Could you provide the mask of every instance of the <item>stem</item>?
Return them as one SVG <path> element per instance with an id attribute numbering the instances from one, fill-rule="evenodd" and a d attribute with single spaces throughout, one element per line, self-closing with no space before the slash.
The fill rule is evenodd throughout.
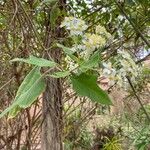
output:
<path id="1" fill-rule="evenodd" d="M 123 8 L 117 0 L 114 0 L 118 7 L 122 13 L 124 15 L 131 25 L 136 32 L 136 33 L 140 34 L 139 35 L 142 39 L 147 45 L 149 48 L 150 46 L 150 42 L 148 41 L 147 40 L 143 35 L 141 31 L 139 29 L 134 23 L 131 19 L 129 16 L 128 18 L 128 16 Z"/>
<path id="2" fill-rule="evenodd" d="M 137 64 L 142 62 L 148 60 L 150 56 L 150 52 L 149 54 L 145 56 L 145 57 L 141 59 L 136 62 Z"/>
<path id="3" fill-rule="evenodd" d="M 147 112 L 142 103 L 140 99 L 136 93 L 135 89 L 129 77 L 126 77 L 129 83 L 129 85 L 130 85 L 133 92 L 136 98 L 140 105 L 148 120 L 150 123 L 150 117 Z"/>
<path id="4" fill-rule="evenodd" d="M 42 43 L 39 35 L 37 31 L 37 29 L 35 29 L 35 26 L 32 20 L 26 11 L 23 5 L 22 6 L 22 2 L 19 0 L 18 1 L 18 2 L 20 5 L 20 6 L 24 13 L 26 18 L 30 24 L 32 29 L 34 33 L 37 38 L 38 41 L 40 45 L 43 49 L 44 51 L 45 49 L 45 48 Z"/>

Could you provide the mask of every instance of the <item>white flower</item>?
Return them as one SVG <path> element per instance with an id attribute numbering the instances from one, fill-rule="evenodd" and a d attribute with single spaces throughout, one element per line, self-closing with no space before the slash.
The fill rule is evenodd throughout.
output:
<path id="1" fill-rule="evenodd" d="M 123 58 L 127 59 L 131 59 L 131 55 L 127 52 L 123 50 L 121 51 L 120 49 L 118 52 L 119 56 L 120 54 Z"/>
<path id="2" fill-rule="evenodd" d="M 103 68 L 104 66 L 103 73 L 104 75 L 108 75 L 111 74 L 112 70 L 112 66 L 111 62 L 107 63 L 103 63 Z"/>
<path id="3" fill-rule="evenodd" d="M 85 52 L 85 57 L 87 57 L 87 58 L 92 54 L 95 49 L 103 46 L 107 43 L 106 42 L 105 38 L 101 37 L 100 35 L 87 33 L 83 38 L 82 43 L 83 43 L 83 47 L 85 51 L 84 54 Z"/>
<path id="4" fill-rule="evenodd" d="M 85 46 L 89 49 L 93 48 L 91 49 L 93 49 L 104 46 L 106 42 L 106 40 L 100 36 L 101 35 L 86 33 L 88 34 L 85 34 L 83 41 L 82 41 Z"/>
<path id="5" fill-rule="evenodd" d="M 75 47 L 73 47 L 69 49 L 73 52 L 76 52 L 77 50 L 77 48 Z"/>
<path id="6" fill-rule="evenodd" d="M 68 56 L 67 57 L 66 55 L 65 60 L 67 64 L 67 67 L 70 71 L 74 70 L 74 72 L 77 71 L 73 69 L 77 68 L 78 65 Z"/>
<path id="7" fill-rule="evenodd" d="M 121 65 L 121 66 L 131 77 L 134 76 L 134 77 L 138 76 L 139 69 L 135 62 L 129 53 L 128 53 L 124 51 L 119 51 L 119 53 L 118 54 L 123 58 L 119 61 Z"/>
<path id="8" fill-rule="evenodd" d="M 110 39 L 111 38 L 111 34 L 107 32 L 105 27 L 99 25 L 97 26 L 96 27 L 96 34 L 98 34 L 107 39 Z"/>
<path id="9" fill-rule="evenodd" d="M 83 30 L 84 31 L 89 27 L 84 23 L 86 22 L 81 19 L 73 17 L 65 17 L 64 21 L 61 23 L 60 27 L 66 27 L 67 30 L 70 30 L 70 34 L 73 35 L 82 35 L 83 34 Z"/>
<path id="10" fill-rule="evenodd" d="M 105 63 L 103 63 L 103 67 L 104 67 L 102 75 L 108 78 L 110 83 L 108 84 L 110 85 L 114 85 L 112 84 L 116 83 L 121 87 L 125 88 L 125 90 L 128 86 L 127 76 L 129 76 L 133 83 L 137 82 L 136 81 L 136 78 L 140 72 L 141 69 L 139 68 L 138 67 L 132 58 L 130 54 L 124 51 L 119 51 L 119 54 L 118 52 L 119 57 L 117 56 L 114 60 L 116 61 L 112 64 L 111 62 Z"/>
<path id="11" fill-rule="evenodd" d="M 107 77 L 105 78 L 109 79 L 109 82 L 108 83 L 110 86 L 115 84 L 116 80 L 116 71 L 113 67 L 112 69 L 112 65 L 111 62 L 107 62 L 109 63 L 103 63 L 104 70 L 103 68 L 102 72 L 102 76 Z"/>

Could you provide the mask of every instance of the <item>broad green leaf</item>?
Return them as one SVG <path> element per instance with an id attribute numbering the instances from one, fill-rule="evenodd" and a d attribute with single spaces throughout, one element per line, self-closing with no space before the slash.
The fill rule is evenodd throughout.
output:
<path id="1" fill-rule="evenodd" d="M 34 56 L 31 55 L 30 57 L 26 59 L 22 58 L 16 58 L 10 61 L 13 62 L 18 61 L 23 62 L 34 65 L 42 67 L 55 67 L 56 65 L 57 64 L 53 61 L 47 60 L 42 58 L 38 58 Z"/>
<path id="2" fill-rule="evenodd" d="M 17 115 L 21 108 L 26 108 L 30 106 L 44 90 L 45 88 L 45 83 L 43 78 L 40 73 L 40 68 L 38 67 L 34 67 L 30 72 L 25 78 L 24 80 L 20 86 L 16 95 L 16 97 L 13 103 L 0 114 L 0 118 L 2 117 L 9 112 L 9 118 L 11 118 Z"/>
<path id="3" fill-rule="evenodd" d="M 41 76 L 40 72 L 40 68 L 38 67 L 34 67 L 25 78 L 21 84 L 17 92 L 16 97 L 17 98 L 18 97 L 24 92 L 28 91 L 29 89 Z"/>
<path id="4" fill-rule="evenodd" d="M 45 89 L 45 84 L 44 79 L 40 77 L 41 78 L 38 78 L 36 82 L 29 88 L 29 90 L 19 96 L 18 100 L 19 102 L 19 106 L 22 108 L 26 108 L 30 106 L 38 97 Z"/>
<path id="5" fill-rule="evenodd" d="M 12 109 L 10 110 L 8 115 L 10 119 L 11 118 L 14 118 L 21 110 L 21 108 L 17 105 Z"/>
<path id="6" fill-rule="evenodd" d="M 71 80 L 73 85 L 73 89 L 81 96 L 85 96 L 89 98 L 93 101 L 103 104 L 108 105 L 112 104 L 112 103 L 109 97 L 105 91 L 104 91 L 97 85 L 96 80 L 97 80 L 96 76 L 92 75 L 88 75 L 88 74 L 83 73 L 78 76 L 77 75 L 73 75 L 71 76 Z"/>
<path id="7" fill-rule="evenodd" d="M 85 62 L 81 63 L 80 68 L 82 71 L 87 71 L 88 69 L 92 69 L 94 67 L 98 65 L 99 61 L 99 53 L 97 52 L 93 54 L 89 59 L 90 60 L 84 61 Z"/>
<path id="8" fill-rule="evenodd" d="M 68 71 L 62 71 L 60 72 L 56 72 L 53 74 L 48 76 L 50 76 L 54 78 L 63 78 L 70 75 L 70 72 Z"/>
<path id="9" fill-rule="evenodd" d="M 72 54 L 74 53 L 71 49 L 71 48 L 66 47 L 60 44 L 58 44 L 56 45 L 60 48 L 62 48 L 66 55 L 67 55 L 73 60 L 77 62 L 78 62 L 78 58 L 74 55 Z"/>

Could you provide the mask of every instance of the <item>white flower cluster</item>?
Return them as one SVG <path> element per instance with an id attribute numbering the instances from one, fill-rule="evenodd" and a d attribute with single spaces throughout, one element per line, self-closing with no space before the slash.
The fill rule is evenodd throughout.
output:
<path id="1" fill-rule="evenodd" d="M 101 36 L 97 34 L 92 34 L 88 33 L 84 35 L 83 38 L 82 42 L 83 44 L 82 49 L 84 50 L 83 54 L 84 52 L 85 58 L 89 58 L 89 57 L 93 52 L 96 48 L 103 47 L 106 43 L 105 37 L 104 39 L 102 36 Z"/>
<path id="2" fill-rule="evenodd" d="M 105 27 L 98 25 L 96 28 L 96 34 L 100 35 L 106 39 L 110 39 L 111 38 L 111 34 L 106 31 Z"/>
<path id="3" fill-rule="evenodd" d="M 77 52 L 78 56 L 83 58 L 87 60 L 92 55 L 95 50 L 104 46 L 106 46 L 105 45 L 111 36 L 106 30 L 105 28 L 99 25 L 95 28 L 95 33 L 92 33 L 86 32 L 86 30 L 88 27 L 85 22 L 81 19 L 73 17 L 65 17 L 65 18 L 60 27 L 64 27 L 69 31 L 74 43 L 72 47 L 73 48 L 69 48 L 74 52 Z M 74 63 L 70 61 L 71 66 L 75 66 L 72 64 Z M 68 63 L 68 58 L 67 61 Z M 70 69 L 70 64 L 69 67 Z"/>
<path id="4" fill-rule="evenodd" d="M 67 69 L 69 69 L 71 71 L 76 72 L 76 70 L 75 70 L 78 66 L 68 55 L 67 57 L 66 55 L 65 60 L 67 64 Z"/>
<path id="5" fill-rule="evenodd" d="M 129 53 L 125 51 L 118 51 L 118 55 L 115 59 L 115 62 L 112 64 L 111 62 L 105 63 L 103 63 L 103 66 L 104 68 L 102 72 L 102 76 L 104 76 L 108 78 L 109 80 L 109 85 L 114 85 L 116 82 L 120 87 L 124 87 L 128 84 L 124 84 L 127 83 L 127 78 L 125 77 L 129 76 L 133 83 L 134 82 L 136 81 L 136 77 L 137 77 L 140 71 L 140 69 L 136 64 Z"/>
<path id="6" fill-rule="evenodd" d="M 104 67 L 102 71 L 102 76 L 106 77 L 107 79 L 108 77 L 109 83 L 110 86 L 115 84 L 116 80 L 116 70 L 112 67 L 112 63 L 110 62 L 106 63 L 103 63 L 103 67 Z"/>
<path id="7" fill-rule="evenodd" d="M 62 22 L 61 27 L 65 27 L 69 31 L 71 36 L 73 40 L 73 44 L 72 48 L 69 48 L 74 52 L 76 52 L 77 57 L 81 57 L 81 59 L 89 59 L 89 58 L 94 51 L 105 46 L 107 42 L 108 43 L 112 36 L 108 33 L 104 27 L 99 25 L 95 27 L 95 31 L 94 33 L 90 33 L 85 30 L 89 27 L 84 23 L 86 22 L 81 19 L 73 17 L 65 17 L 64 21 Z M 109 79 L 109 84 L 112 85 L 116 83 L 122 87 L 127 82 L 127 78 L 125 77 L 129 76 L 133 83 L 138 75 L 138 74 L 140 70 L 139 69 L 129 53 L 125 51 L 118 51 L 118 55 L 116 56 L 112 62 L 103 63 L 102 76 L 103 76 Z M 74 70 L 78 66 L 72 59 L 67 56 L 66 59 L 67 65 L 69 69 L 70 70 Z"/>
<path id="8" fill-rule="evenodd" d="M 64 21 L 62 22 L 61 27 L 65 27 L 66 29 L 70 31 L 71 37 L 72 35 L 75 40 L 75 36 L 81 35 L 80 45 L 79 43 L 75 43 L 73 48 L 71 49 L 75 52 L 76 51 L 82 51 L 81 55 L 85 57 L 83 58 L 89 58 L 89 57 L 93 52 L 96 48 L 103 47 L 106 43 L 107 41 L 111 36 L 106 30 L 105 28 L 99 25 L 97 26 L 95 30 L 96 34 L 92 33 L 85 33 L 85 31 L 88 27 L 82 19 L 80 19 L 73 17 L 65 17 Z"/>
<path id="9" fill-rule="evenodd" d="M 68 30 L 70 30 L 70 34 L 73 35 L 82 35 L 83 34 L 83 30 L 84 31 L 89 27 L 84 23 L 86 22 L 82 20 L 74 17 L 65 17 L 64 21 L 62 22 L 60 27 L 64 27 Z"/>

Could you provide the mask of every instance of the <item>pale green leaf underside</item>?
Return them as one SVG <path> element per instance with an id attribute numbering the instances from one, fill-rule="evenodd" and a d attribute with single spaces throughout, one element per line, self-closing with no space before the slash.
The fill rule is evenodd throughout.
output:
<path id="1" fill-rule="evenodd" d="M 77 94 L 81 96 L 85 96 L 89 98 L 93 101 L 103 104 L 107 105 L 111 105 L 112 103 L 109 97 L 105 91 L 104 91 L 97 85 L 96 80 L 97 79 L 96 76 L 92 75 L 88 75 L 88 74 L 83 73 L 78 76 L 77 75 L 73 75 L 71 76 L 71 80 L 73 85 L 73 89 L 77 92 Z"/>

